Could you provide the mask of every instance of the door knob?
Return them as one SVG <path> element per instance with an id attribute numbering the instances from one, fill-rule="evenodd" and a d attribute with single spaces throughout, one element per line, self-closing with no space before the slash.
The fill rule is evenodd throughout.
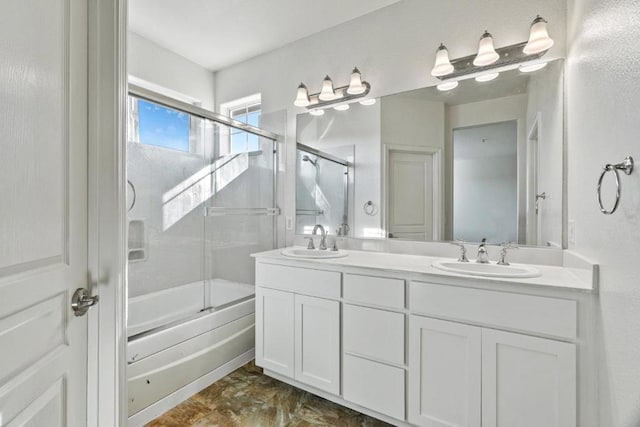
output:
<path id="1" fill-rule="evenodd" d="M 91 296 L 89 295 L 87 290 L 83 288 L 77 288 L 72 297 L 72 301 L 71 306 L 74 312 L 75 316 L 82 316 L 87 313 L 90 308 L 98 303 L 99 299 L 99 295 Z"/>

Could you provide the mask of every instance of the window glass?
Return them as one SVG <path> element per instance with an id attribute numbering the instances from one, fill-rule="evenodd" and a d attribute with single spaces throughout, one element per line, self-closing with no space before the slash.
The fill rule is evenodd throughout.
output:
<path id="1" fill-rule="evenodd" d="M 141 99 L 137 99 L 138 107 L 138 137 L 140 143 L 170 149 L 188 152 L 190 151 L 190 119 L 188 114 L 147 101 Z"/>

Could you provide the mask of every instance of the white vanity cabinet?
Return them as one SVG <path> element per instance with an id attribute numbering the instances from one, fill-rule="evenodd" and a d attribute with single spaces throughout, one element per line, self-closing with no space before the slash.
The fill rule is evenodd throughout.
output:
<path id="1" fill-rule="evenodd" d="M 523 332 L 536 333 L 541 329 L 560 338 L 574 337 L 577 318 L 575 301 L 423 283 L 411 283 L 411 311 L 425 315 L 411 315 L 409 336 L 410 368 L 409 386 L 408 419 L 413 424 L 426 427 L 458 426 L 463 427 L 496 427 L 500 425 L 527 427 L 576 427 L 576 344 L 455 322 L 435 319 L 426 316 L 433 315 L 499 328 L 512 329 L 514 324 L 519 325 Z M 515 305 L 519 311 L 509 313 Z"/>
<path id="2" fill-rule="evenodd" d="M 586 339 L 578 333 L 578 297 L 571 293 L 528 288 L 509 283 L 486 283 L 467 278 L 436 278 L 438 283 L 429 282 L 433 276 L 326 264 L 300 263 L 276 260 L 256 262 L 256 362 L 267 374 L 341 404 L 399 426 L 446 427 L 490 427 L 507 426 L 530 427 L 574 427 L 578 425 L 578 394 L 577 371 L 586 372 L 588 364 L 577 365 L 577 346 Z"/>
<path id="3" fill-rule="evenodd" d="M 256 268 L 256 363 L 265 369 L 333 394 L 340 394 L 340 301 L 340 273 L 259 263 Z"/>

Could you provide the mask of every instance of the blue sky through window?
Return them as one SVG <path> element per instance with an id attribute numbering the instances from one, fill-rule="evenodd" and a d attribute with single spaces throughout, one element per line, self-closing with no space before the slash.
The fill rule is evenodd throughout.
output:
<path id="1" fill-rule="evenodd" d="M 140 143 L 171 149 L 189 152 L 189 116 L 185 113 L 168 108 L 143 100 L 138 100 L 139 132 L 139 139 Z"/>

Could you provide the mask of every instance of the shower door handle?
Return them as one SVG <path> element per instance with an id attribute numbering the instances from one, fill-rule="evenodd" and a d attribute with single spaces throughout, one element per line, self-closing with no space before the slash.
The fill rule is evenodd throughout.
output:
<path id="1" fill-rule="evenodd" d="M 75 316 L 82 316 L 87 313 L 88 310 L 99 302 L 99 295 L 90 296 L 88 291 L 84 288 L 77 288 L 72 297 L 71 306 Z"/>

